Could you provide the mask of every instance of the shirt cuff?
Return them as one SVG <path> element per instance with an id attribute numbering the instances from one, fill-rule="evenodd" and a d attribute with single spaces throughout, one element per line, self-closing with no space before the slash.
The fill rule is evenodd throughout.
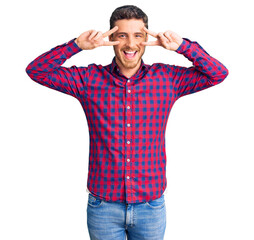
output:
<path id="1" fill-rule="evenodd" d="M 82 51 L 82 49 L 78 47 L 79 46 L 75 43 L 75 39 L 77 38 L 75 38 L 66 43 L 63 49 L 62 49 L 67 58 L 69 58 L 74 55 L 81 51 Z"/>
<path id="2" fill-rule="evenodd" d="M 183 38 L 183 41 L 176 51 L 178 53 L 182 54 L 183 53 L 190 48 L 191 44 L 190 45 L 190 40 L 186 38 Z"/>

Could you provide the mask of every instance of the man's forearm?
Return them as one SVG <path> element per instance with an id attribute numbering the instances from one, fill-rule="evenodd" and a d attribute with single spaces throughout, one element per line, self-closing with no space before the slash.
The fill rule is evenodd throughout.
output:
<path id="1" fill-rule="evenodd" d="M 216 59 L 212 57 L 196 42 L 192 42 L 188 39 L 184 38 L 184 40 L 180 47 L 176 50 L 176 52 L 182 54 L 188 59 L 192 62 L 196 69 L 208 77 L 211 81 L 212 85 L 213 85 L 217 84 L 225 79 L 228 74 L 228 71 L 226 67 L 220 62 Z"/>
<path id="2" fill-rule="evenodd" d="M 75 97 L 79 97 L 82 93 L 83 86 L 85 79 L 82 75 L 87 70 L 84 68 L 80 69 L 75 66 L 68 68 L 60 66 L 69 58 L 82 50 L 78 47 L 73 39 L 67 43 L 57 46 L 39 56 L 34 60 L 27 66 L 26 71 L 30 78 L 36 82 L 45 86 L 64 93 L 71 95 Z"/>
<path id="3" fill-rule="evenodd" d="M 35 59 L 27 66 L 26 71 L 30 78 L 42 84 L 44 83 L 44 79 L 47 77 L 48 73 L 49 73 L 55 70 L 61 66 L 66 60 L 75 54 L 82 50 L 74 43 L 74 39 L 67 43 L 57 46 L 39 56 Z"/>

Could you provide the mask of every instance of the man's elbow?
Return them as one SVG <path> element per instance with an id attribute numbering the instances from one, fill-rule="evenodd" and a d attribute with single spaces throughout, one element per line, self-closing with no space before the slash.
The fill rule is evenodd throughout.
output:
<path id="1" fill-rule="evenodd" d="M 26 68 L 25 70 L 28 76 L 34 81 L 38 81 L 40 77 L 39 71 L 31 64 L 33 63 L 30 63 Z"/>
<path id="2" fill-rule="evenodd" d="M 227 76 L 228 76 L 229 72 L 227 68 L 226 67 L 222 73 L 223 75 L 222 79 L 223 78 L 222 82 Z"/>
<path id="3" fill-rule="evenodd" d="M 30 64 L 26 67 L 26 69 L 25 70 L 27 74 L 31 79 L 32 77 L 32 68 Z"/>
<path id="4" fill-rule="evenodd" d="M 228 75 L 229 73 L 229 72 L 227 68 L 224 68 L 222 72 L 221 70 L 221 72 L 217 77 L 217 84 L 218 84 L 224 81 Z"/>

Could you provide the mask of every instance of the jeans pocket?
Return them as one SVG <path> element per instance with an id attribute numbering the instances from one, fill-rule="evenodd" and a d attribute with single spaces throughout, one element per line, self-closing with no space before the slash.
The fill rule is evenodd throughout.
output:
<path id="1" fill-rule="evenodd" d="M 100 199 L 96 197 L 89 193 L 88 200 L 88 205 L 92 207 L 99 207 L 103 204 L 103 200 Z"/>
<path id="2" fill-rule="evenodd" d="M 165 205 L 165 201 L 164 196 L 163 194 L 161 197 L 154 200 L 152 200 L 148 202 L 146 202 L 146 206 L 147 205 L 151 208 L 155 209 L 159 209 L 163 207 Z"/>

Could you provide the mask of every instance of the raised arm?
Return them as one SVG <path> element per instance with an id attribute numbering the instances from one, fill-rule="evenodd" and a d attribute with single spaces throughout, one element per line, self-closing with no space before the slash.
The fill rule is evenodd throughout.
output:
<path id="1" fill-rule="evenodd" d="M 155 41 L 142 43 L 143 45 L 150 46 L 161 46 L 169 50 L 182 54 L 192 62 L 193 66 L 188 68 L 184 67 L 177 66 L 167 65 L 167 70 L 169 77 L 173 82 L 174 90 L 178 98 L 182 96 L 196 92 L 210 87 L 220 83 L 227 77 L 228 71 L 226 67 L 216 59 L 212 57 L 196 42 L 191 41 L 186 38 L 182 38 L 177 34 L 171 31 L 167 31 L 163 33 L 156 33 L 145 28 L 146 33 L 158 39 Z"/>
<path id="2" fill-rule="evenodd" d="M 116 27 L 108 31 L 103 34 L 100 32 L 93 30 L 87 31 L 81 34 L 77 39 L 73 39 L 67 43 L 58 46 L 44 53 L 38 57 L 34 60 L 27 66 L 26 71 L 30 78 L 38 83 L 53 89 L 73 96 L 77 98 L 84 96 L 84 88 L 87 80 L 88 74 L 88 67 L 79 67 L 73 66 L 70 68 L 63 67 L 61 66 L 67 59 L 71 57 L 75 54 L 83 50 L 89 50 L 101 46 L 111 46 L 119 43 L 117 42 L 108 42 L 103 39 L 108 36 L 113 32 L 117 30 L 117 27 Z"/>
<path id="3" fill-rule="evenodd" d="M 70 68 L 60 66 L 69 58 L 82 50 L 78 47 L 74 41 L 76 39 L 73 39 L 67 43 L 58 46 L 46 52 L 39 56 L 34 60 L 27 66 L 26 71 L 30 78 L 36 82 L 45 86 L 53 89 L 73 96 L 78 97 L 82 91 L 84 84 L 85 80 L 84 75 L 85 77 L 86 68 L 79 69 L 75 65 Z"/>

